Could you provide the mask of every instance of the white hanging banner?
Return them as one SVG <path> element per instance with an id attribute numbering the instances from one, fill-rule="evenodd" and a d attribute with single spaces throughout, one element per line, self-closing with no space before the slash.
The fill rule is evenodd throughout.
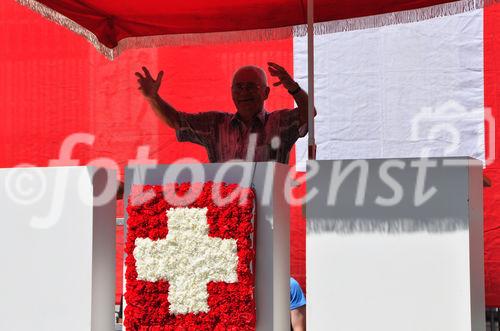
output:
<path id="1" fill-rule="evenodd" d="M 483 26 L 483 9 L 470 12 L 413 23 L 363 30 L 319 35 L 315 36 L 315 103 L 318 114 L 315 119 L 316 129 L 317 159 L 353 159 L 434 156 L 471 156 L 481 160 L 485 158 L 484 135 Z M 294 78 L 307 90 L 307 37 L 295 37 L 294 42 Z M 297 141 L 297 170 L 304 171 L 307 157 L 307 136 Z"/>

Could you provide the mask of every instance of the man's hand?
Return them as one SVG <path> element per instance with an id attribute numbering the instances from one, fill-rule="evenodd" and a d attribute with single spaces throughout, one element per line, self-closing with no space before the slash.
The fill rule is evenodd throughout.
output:
<path id="1" fill-rule="evenodd" d="M 149 71 L 146 67 L 142 67 L 144 74 L 137 72 L 134 74 L 138 77 L 139 89 L 143 95 L 144 95 L 156 114 L 169 126 L 174 129 L 178 128 L 179 124 L 179 114 L 177 110 L 165 101 L 159 96 L 158 92 L 161 82 L 163 75 L 163 71 L 160 71 L 157 76 L 156 80 L 152 77 Z"/>
<path id="2" fill-rule="evenodd" d="M 156 80 L 152 77 L 149 71 L 146 67 L 142 67 L 144 74 L 137 72 L 135 74 L 138 78 L 139 88 L 138 88 L 145 97 L 150 99 L 154 98 L 158 96 L 158 92 L 161 82 L 163 75 L 163 71 L 160 71 L 157 76 Z"/>
<path id="3" fill-rule="evenodd" d="M 282 67 L 272 62 L 268 62 L 268 70 L 272 77 L 278 77 L 279 81 L 275 83 L 273 83 L 273 86 L 277 86 L 282 85 L 290 92 L 295 90 L 300 87 L 299 86 L 292 78 L 286 70 Z"/>
<path id="4" fill-rule="evenodd" d="M 300 88 L 299 84 L 292 79 L 292 78 L 284 68 L 272 62 L 268 62 L 268 69 L 271 75 L 279 78 L 279 81 L 273 84 L 275 86 L 283 85 L 293 96 L 295 102 L 299 111 L 299 119 L 300 127 L 304 126 L 308 121 L 308 97 L 307 93 Z M 316 116 L 316 110 L 314 110 L 314 116 Z M 305 131 L 302 131 L 302 137 L 305 133 Z"/>

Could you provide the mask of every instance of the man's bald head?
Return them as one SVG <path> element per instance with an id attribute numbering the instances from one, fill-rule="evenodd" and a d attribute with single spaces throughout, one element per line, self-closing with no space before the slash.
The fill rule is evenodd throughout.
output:
<path id="1" fill-rule="evenodd" d="M 234 86 L 234 82 L 253 82 L 258 84 L 263 87 L 267 87 L 267 77 L 265 71 L 261 68 L 257 66 L 252 65 L 248 65 L 239 68 L 234 74 L 232 81 Z"/>

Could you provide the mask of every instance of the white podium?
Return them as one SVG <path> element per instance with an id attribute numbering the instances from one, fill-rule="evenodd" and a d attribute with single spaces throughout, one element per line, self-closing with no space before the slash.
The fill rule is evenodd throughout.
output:
<path id="1" fill-rule="evenodd" d="M 308 167 L 312 169 L 319 165 L 319 173 L 308 182 L 307 189 L 309 193 L 318 193 L 307 205 L 307 322 L 309 330 L 436 331 L 485 331 L 484 298 L 482 192 L 482 167 L 479 161 L 471 159 L 431 159 L 427 160 L 411 159 L 387 160 L 373 160 L 316 161 L 309 161 Z"/>
<path id="2" fill-rule="evenodd" d="M 257 231 L 256 284 L 257 330 L 262 331 L 272 330 L 277 331 L 289 331 L 290 327 L 289 298 L 289 206 L 284 199 L 284 182 L 290 167 L 279 163 L 269 162 L 247 163 L 243 162 L 233 163 L 195 164 L 181 164 L 150 166 L 135 166 L 126 168 L 125 195 L 126 204 L 132 184 L 161 185 L 167 183 L 198 182 L 211 181 L 231 183 L 237 183 L 244 187 L 253 186 L 256 192 Z M 124 292 L 127 287 L 124 280 Z M 125 219 L 129 218 L 125 213 Z"/>
<path id="3" fill-rule="evenodd" d="M 102 205 L 94 205 L 94 196 L 99 196 L 107 180 L 105 171 L 96 171 L 90 167 L 54 167 L 50 168 L 30 168 L 0 169 L 0 189 L 2 238 L 0 242 L 0 260 L 2 265 L 0 275 L 0 330 L 23 331 L 105 331 L 114 330 L 115 256 L 115 197 Z M 116 175 L 113 171 L 111 180 L 116 181 Z"/>

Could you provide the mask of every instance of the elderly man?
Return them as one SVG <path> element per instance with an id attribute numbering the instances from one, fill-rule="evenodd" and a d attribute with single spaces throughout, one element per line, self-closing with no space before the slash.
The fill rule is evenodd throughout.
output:
<path id="1" fill-rule="evenodd" d="M 235 159 L 244 159 L 248 161 L 268 161 L 273 160 L 283 163 L 288 163 L 289 153 L 298 138 L 304 136 L 307 131 L 307 114 L 308 96 L 292 78 L 284 68 L 269 61 L 268 66 L 269 73 L 279 80 L 272 85 L 284 87 L 294 98 L 298 108 L 290 110 L 286 109 L 272 112 L 267 112 L 263 106 L 270 93 L 265 71 L 255 66 L 245 66 L 237 70 L 233 77 L 231 89 L 233 101 L 237 110 L 236 114 L 214 111 L 191 114 L 180 112 L 159 96 L 158 92 L 163 76 L 163 71 L 159 72 L 155 80 L 145 66 L 142 73 L 134 73 L 138 78 L 139 88 L 157 114 L 167 125 L 176 130 L 177 139 L 181 142 L 187 141 L 203 146 L 207 151 L 210 162 L 223 162 Z"/>

